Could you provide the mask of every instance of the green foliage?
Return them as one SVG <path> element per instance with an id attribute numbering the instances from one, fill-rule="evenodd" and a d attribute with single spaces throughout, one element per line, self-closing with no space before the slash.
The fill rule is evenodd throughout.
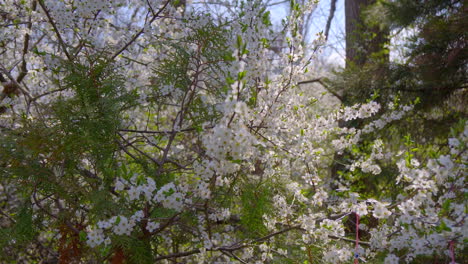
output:
<path id="1" fill-rule="evenodd" d="M 112 240 L 116 242 L 112 244 L 114 247 L 123 249 L 126 257 L 127 255 L 127 260 L 129 264 L 150 264 L 154 263 L 153 256 L 150 244 L 145 240 L 138 239 L 133 237 L 125 236 L 114 236 Z"/>
<path id="2" fill-rule="evenodd" d="M 247 185 L 243 187 L 241 197 L 241 209 L 240 216 L 242 227 L 246 229 L 246 234 L 253 236 L 263 235 L 268 231 L 264 225 L 263 215 L 269 213 L 273 209 L 272 202 L 272 194 L 269 187 L 268 182 L 260 185 Z"/>
<path id="3" fill-rule="evenodd" d="M 76 217 L 75 212 L 83 205 L 90 205 L 89 213 L 104 216 L 122 209 L 116 205 L 108 190 L 116 175 L 112 168 L 114 155 L 118 147 L 116 143 L 118 131 L 121 125 L 122 112 L 135 104 L 135 94 L 124 87 L 124 79 L 111 64 L 100 58 L 90 58 L 86 63 L 64 64 L 62 68 L 66 73 L 62 83 L 63 89 L 71 92 L 72 96 L 62 97 L 45 108 L 42 122 L 26 119 L 22 120 L 22 126 L 15 131 L 1 131 L 4 135 L 0 140 L 0 151 L 2 180 L 16 185 L 18 189 L 17 195 L 22 203 L 31 199 L 31 194 L 36 200 L 45 197 L 56 197 L 62 200 L 64 209 L 57 213 L 35 213 L 35 219 L 39 220 L 54 214 L 48 221 L 54 222 Z M 15 210 L 14 225 L 10 228 L 2 231 L 8 241 L 2 240 L 2 246 L 15 241 L 14 246 L 27 247 L 37 232 L 31 207 L 24 206 Z M 87 160 L 90 166 L 82 166 L 82 160 Z"/>
<path id="4" fill-rule="evenodd" d="M 396 1 L 378 1 L 364 12 L 367 16 L 366 24 L 389 28 L 398 33 L 405 32 L 409 35 L 401 45 L 405 48 L 405 53 L 399 55 L 394 62 L 379 62 L 374 59 L 372 64 L 346 69 L 344 77 L 349 88 L 345 93 L 356 98 L 350 102 L 356 102 L 357 96 L 367 96 L 375 90 L 379 90 L 383 96 L 380 100 L 387 102 L 391 100 L 392 95 L 401 93 L 403 98 L 408 101 L 420 96 L 422 103 L 420 107 L 426 110 L 434 107 L 443 105 L 451 95 L 456 94 L 466 99 L 466 67 L 468 60 L 466 41 L 467 35 L 466 31 L 467 21 L 464 17 L 464 1 L 453 0 L 447 1 L 441 0 L 421 1 L 400 0 Z M 402 47 L 397 46 L 391 48 L 398 49 Z"/>
<path id="5" fill-rule="evenodd" d="M 33 214 L 31 206 L 24 205 L 20 210 L 15 220 L 16 223 L 13 228 L 15 240 L 20 244 L 26 244 L 31 241 L 34 237 L 35 233 L 35 225 L 33 222 Z"/>
<path id="6" fill-rule="evenodd" d="M 422 1 L 396 0 L 398 1 L 377 1 L 362 13 L 365 32 L 358 36 L 370 41 L 375 35 L 371 28 L 384 29 L 388 28 L 398 33 L 405 31 L 410 35 L 401 45 L 406 51 L 393 61 L 378 59 L 387 56 L 387 49 L 373 50 L 368 56 L 366 63 L 359 65 L 348 63 L 346 68 L 328 83 L 342 95 L 344 105 L 351 105 L 359 102 L 364 98 L 373 98 L 383 106 L 384 110 L 390 110 L 397 105 L 414 104 L 416 114 L 390 125 L 379 133 L 389 147 L 406 145 L 405 156 L 408 164 L 413 157 L 420 160 L 435 154 L 434 146 L 426 142 L 443 143 L 450 128 L 467 116 L 466 107 L 466 67 L 467 63 L 466 40 L 466 19 L 463 19 L 463 1 L 444 1 L 440 0 Z M 342 169 L 342 177 L 354 180 L 354 191 L 372 196 L 391 195 L 400 191 L 394 182 L 395 176 L 398 172 L 391 162 L 381 162 L 382 173 L 377 176 L 357 170 L 353 172 Z M 345 164 L 361 153 L 369 153 L 365 146 L 370 142 L 364 141 L 354 153 L 346 153 L 341 159 Z M 361 128 L 368 122 L 360 120 L 346 123 L 346 126 Z M 397 49 L 401 47 L 397 46 L 389 48 Z M 400 149 L 391 149 L 397 153 Z"/>
<path id="7" fill-rule="evenodd" d="M 13 224 L 7 228 L 0 228 L 0 247 L 4 250 L 11 250 L 13 247 L 16 250 L 28 247 L 30 243 L 35 239 L 38 230 L 36 221 L 34 221 L 33 217 L 33 213 L 30 204 L 22 204 L 18 209 L 17 214 L 12 216 L 11 220 Z M 0 256 L 0 260 L 4 260 L 15 261 L 13 256 L 9 257 L 2 254 Z"/>
<path id="8" fill-rule="evenodd" d="M 168 105 L 182 102 L 186 105 L 184 110 L 189 113 L 189 118 L 199 130 L 202 123 L 209 121 L 216 120 L 219 114 L 215 110 L 215 106 L 206 101 L 208 95 L 220 98 L 226 93 L 224 80 L 227 78 L 225 71 L 220 70 L 233 60 L 232 51 L 228 49 L 226 36 L 227 34 L 225 26 L 218 26 L 213 23 L 209 23 L 203 27 L 190 28 L 189 33 L 180 40 L 176 42 L 166 43 L 166 41 L 157 45 L 169 45 L 173 47 L 172 51 L 166 56 L 154 71 L 155 76 L 152 81 L 152 86 L 154 93 L 151 101 L 157 104 L 163 109 Z M 202 73 L 211 77 L 209 80 L 202 80 L 197 76 Z M 200 85 L 207 92 L 194 94 L 194 90 L 199 88 Z M 162 90 L 166 87 L 170 87 L 171 92 L 167 93 Z M 195 72 L 197 75 L 193 76 Z"/>
<path id="9" fill-rule="evenodd" d="M 121 112 L 133 104 L 135 97 L 132 93 L 126 92 L 123 82 L 123 76 L 119 75 L 109 63 L 102 59 L 90 59 L 89 65 L 81 65 L 76 63 L 64 66 L 68 73 L 64 81 L 64 85 L 72 89 L 75 94 L 72 98 L 63 98 L 56 103 L 52 108 L 55 115 L 58 120 L 57 127 L 61 132 L 61 143 L 66 149 L 65 153 L 81 155 L 88 152 L 92 159 L 100 163 L 109 159 L 116 148 L 116 133 L 120 125 L 121 119 Z"/>

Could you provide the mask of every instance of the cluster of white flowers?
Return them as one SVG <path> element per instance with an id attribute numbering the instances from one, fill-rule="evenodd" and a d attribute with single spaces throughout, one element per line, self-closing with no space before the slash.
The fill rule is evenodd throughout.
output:
<path id="1" fill-rule="evenodd" d="M 179 192 L 174 183 L 171 182 L 161 187 L 155 195 L 153 199 L 156 202 L 162 203 L 162 205 L 166 208 L 173 209 L 177 211 L 182 211 L 184 207 L 184 203 L 190 202 L 190 200 L 189 199 L 185 199 L 185 195 L 183 193 Z"/>
<path id="2" fill-rule="evenodd" d="M 261 256 L 261 260 L 263 263 L 270 259 L 273 259 L 273 255 L 270 248 L 267 244 L 264 243 L 259 246 L 260 253 L 261 252 L 262 252 Z"/>
<path id="3" fill-rule="evenodd" d="M 321 188 L 317 188 L 317 190 L 312 199 L 312 204 L 317 206 L 321 206 L 327 199 L 329 195 L 328 196 L 328 192 L 325 189 L 320 187 Z"/>
<path id="4" fill-rule="evenodd" d="M 89 230 L 88 235 L 87 244 L 91 247 L 95 247 L 103 243 L 108 240 L 103 233 L 103 230 L 101 229 L 95 229 L 90 231 Z"/>
<path id="5" fill-rule="evenodd" d="M 369 133 L 383 128 L 390 122 L 402 119 L 406 114 L 412 110 L 413 110 L 414 106 L 412 105 L 405 105 L 400 108 L 390 112 L 385 113 L 378 119 L 372 122 L 367 125 L 362 129 L 363 133 Z"/>
<path id="6" fill-rule="evenodd" d="M 126 191 L 128 201 L 132 201 L 140 199 L 140 195 L 143 194 L 144 200 L 153 203 L 160 203 L 164 208 L 171 209 L 181 212 L 186 204 L 190 204 L 191 200 L 186 198 L 184 194 L 177 190 L 181 190 L 172 182 L 157 189 L 155 181 L 149 177 L 145 179 L 146 182 L 138 185 L 138 175 L 134 175 L 129 181 L 121 178 L 117 179 L 115 185 L 114 190 L 118 192 Z M 134 213 L 130 218 L 121 215 L 112 217 L 105 221 L 98 221 L 96 229 L 92 229 L 88 236 L 88 244 L 92 247 L 99 245 L 105 240 L 104 234 L 104 230 L 108 230 L 117 235 L 125 235 L 130 236 L 135 226 L 144 219 L 144 212 L 140 210 Z M 149 232 L 152 232 L 159 228 L 160 224 L 152 221 L 148 221 L 146 227 Z"/>
<path id="7" fill-rule="evenodd" d="M 149 232 L 153 232 L 154 231 L 160 227 L 160 224 L 158 223 L 154 223 L 156 222 L 149 221 L 147 224 L 146 228 Z"/>
<path id="8" fill-rule="evenodd" d="M 387 255 L 387 256 L 384 261 L 385 264 L 397 264 L 399 263 L 399 259 L 396 255 L 392 254 L 391 254 Z"/>
<path id="9" fill-rule="evenodd" d="M 293 206 L 286 201 L 285 197 L 280 195 L 276 195 L 273 199 L 274 203 L 274 206 L 277 210 L 277 214 L 280 219 L 287 219 L 293 212 L 292 208 Z"/>
<path id="10" fill-rule="evenodd" d="M 208 218 L 213 221 L 217 222 L 218 221 L 222 221 L 228 219 L 231 215 L 230 209 L 228 208 L 223 208 L 214 213 L 211 213 Z"/>
<path id="11" fill-rule="evenodd" d="M 457 148 L 461 145 L 467 143 L 466 136 L 467 128 L 456 138 L 449 138 L 449 144 L 451 151 L 451 155 L 442 155 L 437 159 L 430 159 L 425 167 L 418 160 L 413 159 L 409 162 L 401 160 L 397 163 L 400 173 L 398 180 L 408 183 L 406 189 L 411 190 L 412 195 L 398 197 L 400 201 L 397 206 L 396 220 L 393 227 L 383 227 L 378 231 L 374 229 L 372 233 L 371 243 L 376 242 L 381 238 L 386 237 L 393 232 L 392 240 L 382 244 L 377 243 L 374 247 L 388 248 L 393 252 L 411 248 L 411 253 L 406 254 L 405 261 L 410 262 L 418 255 L 430 255 L 436 252 L 444 252 L 448 244 L 459 239 L 464 240 L 467 236 L 465 218 L 464 203 L 454 198 L 462 196 L 466 166 L 459 162 L 466 162 L 468 156 Z M 388 211 L 383 205 L 378 208 L 374 205 L 374 216 L 383 215 Z M 399 263 L 399 258 L 394 254 L 389 254 L 384 263 Z M 428 230 L 433 230 L 429 233 L 425 231 Z M 405 230 L 400 232 L 395 230 Z"/>
<path id="12" fill-rule="evenodd" d="M 379 165 L 375 164 L 374 160 L 379 160 L 384 158 L 383 149 L 383 144 L 382 140 L 376 140 L 374 143 L 372 148 L 372 152 L 369 158 L 365 159 L 366 158 L 362 157 L 357 161 L 355 162 L 350 166 L 349 167 L 350 171 L 354 171 L 356 167 L 360 167 L 362 171 L 366 173 L 371 173 L 375 175 L 377 175 L 381 173 L 381 169 Z"/>
<path id="13" fill-rule="evenodd" d="M 204 139 L 205 146 L 207 150 L 207 154 L 214 158 L 223 160 L 230 156 L 233 160 L 245 159 L 251 156 L 253 152 L 252 146 L 256 143 L 255 138 L 249 133 L 247 128 L 243 125 L 236 122 L 231 126 L 219 125 L 213 128 L 212 133 L 209 133 Z"/>
<path id="14" fill-rule="evenodd" d="M 130 201 L 140 199 L 140 196 L 143 194 L 146 200 L 151 200 L 153 194 L 156 189 L 156 183 L 152 178 L 148 177 L 145 179 L 146 183 L 142 184 L 137 184 L 138 175 L 134 175 L 129 181 L 121 178 L 117 179 L 115 184 L 114 191 L 121 191 L 126 190 L 126 192 Z"/>
<path id="15" fill-rule="evenodd" d="M 388 204 L 381 203 L 377 201 L 374 201 L 374 205 L 373 216 L 378 219 L 384 218 L 388 218 L 391 214 L 391 213 L 387 208 Z"/>
<path id="16" fill-rule="evenodd" d="M 112 230 L 115 234 L 120 235 L 124 235 L 124 234 L 129 236 L 133 230 L 134 227 L 136 223 L 135 224 L 135 220 L 126 218 L 125 216 L 118 216 L 117 218 L 116 216 L 115 224 Z"/>
<path id="17" fill-rule="evenodd" d="M 360 203 L 355 204 L 352 208 L 352 211 L 356 213 L 361 217 L 362 216 L 364 216 L 368 214 L 368 207 L 366 203 L 364 202 Z M 387 212 L 384 213 L 388 214 Z"/>
<path id="18" fill-rule="evenodd" d="M 75 11 L 77 16 L 83 18 L 92 18 L 95 14 L 97 12 L 100 10 L 106 10 L 109 4 L 104 1 L 98 1 L 83 0 L 75 2 L 76 6 Z"/>
<path id="19" fill-rule="evenodd" d="M 203 142 L 209 156 L 218 160 L 225 160 L 228 158 L 235 160 L 244 160 L 253 155 L 254 151 L 253 146 L 258 144 L 257 140 L 249 131 L 245 124 L 242 123 L 243 118 L 245 118 L 247 114 L 247 108 L 245 103 L 241 102 L 227 102 L 223 108 L 225 116 L 220 124 L 216 125 L 211 131 L 204 135 Z"/>
<path id="20" fill-rule="evenodd" d="M 328 263 L 340 263 L 345 262 L 350 259 L 353 255 L 352 251 L 348 248 L 337 248 L 336 246 L 332 246 L 331 248 L 324 253 L 323 259 Z"/>
<path id="21" fill-rule="evenodd" d="M 321 228 L 317 229 L 317 234 L 313 234 L 318 236 L 321 240 L 328 241 L 330 236 L 335 236 L 340 237 L 344 236 L 345 233 L 343 225 L 341 221 L 332 220 L 328 219 L 324 219 L 320 224 L 320 227 Z"/>
<path id="22" fill-rule="evenodd" d="M 368 118 L 374 115 L 380 110 L 381 106 L 376 102 L 373 101 L 368 103 L 360 106 L 359 105 L 355 105 L 351 107 L 346 107 L 339 112 L 337 119 L 347 121 L 358 119 Z"/>
<path id="23" fill-rule="evenodd" d="M 102 220 L 96 223 L 97 228 L 91 229 L 88 233 L 88 237 L 87 244 L 91 247 L 95 247 L 103 243 L 107 246 L 111 242 L 110 238 L 105 236 L 105 231 L 111 231 L 116 235 L 125 235 L 130 236 L 136 225 L 139 222 L 143 219 L 143 211 L 136 211 L 134 215 L 129 218 L 121 215 L 112 217 L 107 220 Z"/>
<path id="24" fill-rule="evenodd" d="M 338 139 L 332 140 L 332 144 L 337 151 L 340 152 L 355 145 L 360 142 L 361 136 L 383 128 L 389 123 L 396 120 L 399 120 L 404 117 L 407 113 L 413 109 L 413 105 L 405 105 L 398 109 L 393 111 L 389 113 L 385 113 L 378 119 L 369 123 L 363 128 L 359 130 L 352 128 L 342 128 L 338 130 L 341 133 L 347 135 L 341 137 Z"/>

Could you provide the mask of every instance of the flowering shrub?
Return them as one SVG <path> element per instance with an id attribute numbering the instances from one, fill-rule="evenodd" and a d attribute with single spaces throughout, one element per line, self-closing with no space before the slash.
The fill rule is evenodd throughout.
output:
<path id="1" fill-rule="evenodd" d="M 308 68 L 311 56 L 306 51 L 319 45 L 320 40 L 305 46 L 298 31 L 302 15 L 313 8 L 312 1 L 303 6 L 291 2 L 292 14 L 284 21 L 282 30 L 273 30 L 267 10 L 261 1 L 223 1 L 226 15 L 218 18 L 202 9 L 178 7 L 175 1 L 160 0 L 72 1 L 22 1 L 8 0 L 0 5 L 6 24 L 0 34 L 0 70 L 5 83 L 13 84 L 18 93 L 2 93 L 2 101 L 5 111 L 0 115 L 1 231 L 2 261 L 33 263 L 52 258 L 61 263 L 146 263 L 178 261 L 185 263 L 316 263 L 318 259 L 328 263 L 348 263 L 354 259 L 390 263 L 409 263 L 433 256 L 454 261 L 463 249 L 467 235 L 465 198 L 468 124 L 462 119 L 443 142 L 433 142 L 434 150 L 418 150 L 409 140 L 400 147 L 380 136 L 380 132 L 413 114 L 414 105 L 381 106 L 375 101 L 325 111 L 309 87 L 298 85 Z M 359 179 L 379 176 L 384 168 L 393 168 L 392 182 L 373 193 L 362 191 Z M 330 175 L 335 153 L 349 153 L 349 162 L 337 176 Z M 287 45 L 278 53 L 269 48 L 278 39 Z M 363 127 L 337 125 L 354 120 L 363 121 Z"/>

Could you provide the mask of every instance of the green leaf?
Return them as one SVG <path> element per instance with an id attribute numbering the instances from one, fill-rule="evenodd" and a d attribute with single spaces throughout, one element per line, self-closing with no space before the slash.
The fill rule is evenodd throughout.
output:
<path id="1" fill-rule="evenodd" d="M 273 25 L 272 24 L 270 18 L 270 11 L 268 11 L 264 13 L 262 17 L 262 21 L 264 25 L 269 26 Z"/>
<path id="2" fill-rule="evenodd" d="M 80 231 L 79 234 L 79 239 L 81 242 L 85 242 L 87 240 L 87 236 L 86 232 L 82 231 Z"/>
<path id="3" fill-rule="evenodd" d="M 32 52 L 36 54 L 37 55 L 44 56 L 48 53 L 44 52 L 40 52 L 37 48 L 38 47 L 34 47 L 32 50 Z"/>
<path id="4" fill-rule="evenodd" d="M 448 232 L 452 231 L 451 228 L 449 228 L 443 220 L 442 220 L 440 225 L 436 227 L 436 230 L 439 232 L 446 231 L 450 231 Z"/>
<path id="5" fill-rule="evenodd" d="M 237 35 L 237 47 L 240 49 L 242 46 L 242 37 L 239 35 Z"/>
<path id="6" fill-rule="evenodd" d="M 241 71 L 243 72 L 239 72 L 238 75 L 238 80 L 242 80 L 246 75 L 246 71 Z"/>

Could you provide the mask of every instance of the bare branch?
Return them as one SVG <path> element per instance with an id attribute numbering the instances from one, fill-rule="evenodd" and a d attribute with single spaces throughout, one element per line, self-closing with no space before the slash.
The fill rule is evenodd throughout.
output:
<path id="1" fill-rule="evenodd" d="M 343 97 L 334 91 L 328 88 L 328 87 L 322 80 L 322 78 L 318 78 L 314 79 L 308 80 L 298 82 L 297 84 L 299 85 L 302 84 L 314 83 L 316 82 L 320 84 L 330 93 L 342 102 L 343 102 Z"/>
<path id="2" fill-rule="evenodd" d="M 146 24 L 145 24 L 142 29 L 137 32 L 131 39 L 131 40 L 124 45 L 124 46 L 111 56 L 111 60 L 115 59 L 115 58 L 128 48 L 133 42 L 135 42 L 144 31 Z M 159 16 L 168 5 L 170 2 L 170 0 L 168 0 L 158 11 L 158 12 L 154 14 L 152 18 L 149 22 L 148 24 L 150 24 L 155 21 L 155 19 L 159 17 Z"/>
<path id="3" fill-rule="evenodd" d="M 71 60 L 72 62 L 72 58 L 71 56 L 68 52 L 66 46 L 66 45 L 58 29 L 49 12 L 44 4 L 43 0 L 39 0 L 39 4 L 46 15 L 49 21 L 49 22 L 52 26 L 57 37 L 59 41 L 60 46 L 62 47 L 63 51 L 70 62 Z"/>
<path id="4" fill-rule="evenodd" d="M 4 71 L 3 72 L 11 81 L 16 87 L 18 89 L 29 99 L 33 99 L 32 98 L 29 92 L 18 83 L 9 72 L 1 63 L 0 65 L 0 71 Z M 4 80 L 3 76 L 2 77 Z"/>
<path id="5" fill-rule="evenodd" d="M 183 129 L 171 131 L 165 130 L 167 131 L 158 131 L 144 130 L 126 129 L 119 129 L 119 131 L 124 132 L 130 132 L 146 134 L 164 134 L 168 135 L 175 132 L 175 133 L 184 132 L 194 131 L 197 129 L 195 128 L 185 128 L 187 129 Z"/>
<path id="6" fill-rule="evenodd" d="M 237 242 L 229 246 L 224 246 L 211 249 L 207 249 L 207 251 L 219 251 L 225 254 L 228 252 L 232 254 L 232 252 L 239 250 L 244 248 L 253 246 L 252 242 L 253 243 L 259 243 L 267 240 L 278 235 L 294 230 L 296 230 L 304 232 L 305 230 L 299 226 L 291 226 L 284 229 L 269 234 L 259 238 L 255 239 L 249 243 Z M 184 252 L 175 253 L 158 257 L 155 259 L 156 261 L 166 259 L 170 259 L 189 256 L 195 254 L 202 253 L 198 248 L 193 250 Z M 355 240 L 343 237 L 333 236 L 328 236 L 333 239 L 337 239 L 349 242 L 355 243 Z M 369 242 L 361 241 L 360 240 L 360 244 L 368 246 L 370 245 Z M 232 256 L 237 259 L 235 256 L 231 255 Z"/>
<path id="7" fill-rule="evenodd" d="M 161 162 L 155 159 L 148 154 L 143 151 L 142 151 L 136 147 L 131 143 L 126 140 L 124 136 L 122 136 L 119 132 L 118 134 L 123 141 L 125 142 L 139 153 L 144 156 L 151 160 L 152 161 L 156 164 L 160 166 L 161 164 Z"/>
<path id="8" fill-rule="evenodd" d="M 328 40 L 329 33 L 332 21 L 333 20 L 336 9 L 336 4 L 337 0 L 331 0 L 330 12 L 327 21 L 325 31 L 325 39 Z"/>
<path id="9" fill-rule="evenodd" d="M 29 49 L 29 45 L 30 37 L 29 32 L 32 28 L 32 13 L 28 18 L 27 26 L 28 32 L 25 34 L 22 55 L 22 63 L 20 67 L 20 71 L 18 76 L 16 80 L 19 84 L 23 80 L 27 73 L 27 69 L 26 54 L 28 53 Z M 37 0 L 34 0 L 31 5 L 32 5 L 31 8 L 32 12 L 36 11 L 37 4 Z"/>

